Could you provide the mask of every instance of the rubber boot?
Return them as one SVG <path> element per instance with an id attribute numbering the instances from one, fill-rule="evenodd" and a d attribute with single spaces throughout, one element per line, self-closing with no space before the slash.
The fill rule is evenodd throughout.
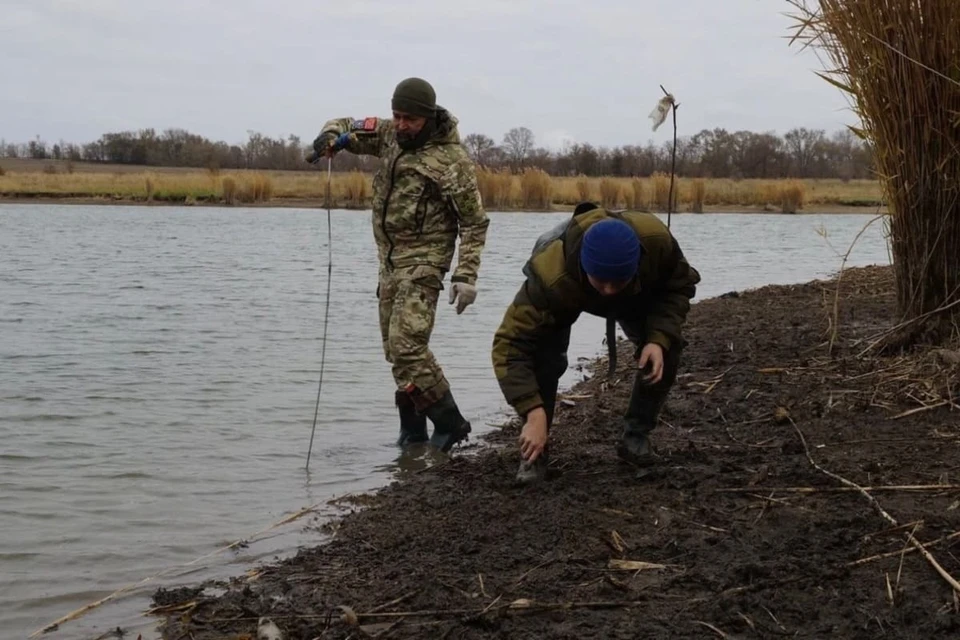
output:
<path id="1" fill-rule="evenodd" d="M 434 423 L 434 431 L 429 441 L 430 445 L 445 453 L 449 451 L 455 444 L 467 438 L 471 430 L 471 425 L 462 415 L 449 389 L 439 400 L 426 408 L 425 415 Z"/>
<path id="2" fill-rule="evenodd" d="M 413 402 L 408 393 L 398 390 L 395 397 L 395 402 L 398 409 L 400 420 L 400 433 L 396 445 L 403 447 L 410 444 L 427 442 L 428 437 L 426 417 L 417 413 Z"/>

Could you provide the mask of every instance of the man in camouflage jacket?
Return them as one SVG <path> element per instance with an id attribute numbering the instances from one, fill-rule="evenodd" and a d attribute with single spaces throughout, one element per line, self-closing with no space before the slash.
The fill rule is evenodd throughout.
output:
<path id="1" fill-rule="evenodd" d="M 456 302 L 458 315 L 475 300 L 479 266 L 489 223 L 479 192 L 474 164 L 461 144 L 455 116 L 436 104 L 434 89 L 423 79 L 409 78 L 397 84 L 392 100 L 393 119 L 371 117 L 363 119 L 343 118 L 327 121 L 315 141 L 311 162 L 341 150 L 380 157 L 380 165 L 373 179 L 372 220 L 380 266 L 377 292 L 383 348 L 398 388 L 394 396 L 401 422 L 399 445 L 428 441 L 426 417 L 435 424 L 429 443 L 445 452 L 469 434 L 471 426 L 460 413 L 443 372 L 428 345 L 445 274 L 450 270 L 458 236 L 460 240 L 458 263 L 451 277 L 450 304 Z"/>
<path id="2" fill-rule="evenodd" d="M 505 399 L 525 422 L 520 438 L 522 462 L 516 478 L 523 483 L 538 480 L 545 476 L 547 435 L 553 419 L 559 380 L 568 368 L 567 351 L 572 325 L 583 312 L 617 321 L 636 349 L 637 369 L 617 451 L 621 458 L 640 465 L 652 461 L 648 435 L 655 427 L 660 409 L 676 377 L 684 341 L 681 331 L 701 276 L 688 262 L 668 228 L 653 214 L 634 212 L 613 213 L 588 202 L 577 206 L 572 217 L 540 237 L 523 269 L 526 278 L 506 312 L 492 342 L 492 364 Z"/>

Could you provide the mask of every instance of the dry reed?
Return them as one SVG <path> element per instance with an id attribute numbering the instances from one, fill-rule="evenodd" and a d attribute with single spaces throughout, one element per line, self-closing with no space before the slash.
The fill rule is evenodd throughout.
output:
<path id="1" fill-rule="evenodd" d="M 706 184 L 704 179 L 696 179 L 692 181 L 690 210 L 694 213 L 703 213 L 703 209 L 706 195 Z"/>
<path id="2" fill-rule="evenodd" d="M 652 175 L 653 187 L 653 202 L 659 211 L 667 212 L 670 203 L 670 182 L 669 175 L 661 172 L 657 172 Z M 674 202 L 677 200 L 675 194 Z"/>
<path id="3" fill-rule="evenodd" d="M 144 181 L 145 197 L 148 202 L 152 201 L 155 191 L 155 178 L 152 174 L 148 174 L 145 178 Z"/>
<path id="4" fill-rule="evenodd" d="M 237 202 L 238 190 L 237 180 L 231 176 L 227 176 L 222 179 L 221 186 L 221 195 L 222 199 L 225 204 L 232 205 Z"/>
<path id="5" fill-rule="evenodd" d="M 794 214 L 803 208 L 805 192 L 803 183 L 796 181 L 790 181 L 780 187 L 779 201 L 782 213 Z"/>
<path id="6" fill-rule="evenodd" d="M 937 343 L 960 337 L 960 191 L 960 13 L 960 3 L 955 0 L 887 0 L 866 2 L 862 0 L 820 0 L 813 9 L 804 0 L 787 0 L 799 10 L 796 38 L 825 53 L 833 69 L 819 75 L 847 95 L 863 126 L 855 131 L 872 145 L 884 197 L 892 212 L 889 220 L 899 313 L 904 325 L 881 346 L 898 347 L 920 342 Z"/>
<path id="7" fill-rule="evenodd" d="M 147 176 L 153 183 L 153 201 L 184 202 L 189 198 L 197 202 L 240 203 L 243 189 L 251 190 L 255 174 L 269 180 L 270 186 L 262 191 L 273 200 L 304 200 L 325 203 L 326 171 L 280 171 L 260 172 L 245 170 L 225 171 L 214 180 L 206 169 L 177 169 L 160 167 L 110 171 L 103 167 L 95 171 L 84 168 L 72 174 L 65 173 L 45 174 L 40 164 L 35 171 L 16 171 L 7 166 L 0 178 L 0 196 L 32 198 L 94 197 L 139 201 L 145 198 Z M 479 169 L 477 175 L 484 206 L 488 211 L 529 209 L 536 210 L 573 206 L 583 201 L 596 201 L 605 179 L 609 193 L 615 183 L 619 193 L 617 204 L 633 210 L 649 210 L 661 206 L 665 210 L 669 175 L 657 198 L 657 177 L 616 178 L 558 177 L 539 172 L 526 176 L 528 194 L 522 190 L 523 176 Z M 786 184 L 803 185 L 802 206 L 866 204 L 874 211 L 881 195 L 877 181 L 805 180 L 800 181 L 704 179 L 704 211 L 714 208 L 740 209 L 755 208 L 780 209 L 782 192 Z M 331 188 L 333 207 L 366 208 L 371 204 L 372 176 L 357 172 L 333 173 Z M 696 180 L 681 179 L 677 182 L 675 211 L 692 207 L 698 194 Z M 547 190 L 548 196 L 531 199 L 529 193 L 534 175 L 541 195 Z"/>
<path id="8" fill-rule="evenodd" d="M 619 181 L 612 178 L 602 178 L 599 185 L 600 197 L 600 201 L 602 206 L 608 209 L 615 209 L 621 201 L 621 187 Z"/>
<path id="9" fill-rule="evenodd" d="M 577 177 L 575 185 L 576 185 L 576 189 L 578 202 L 592 201 L 592 192 L 590 180 L 586 176 L 581 174 Z"/>
<path id="10" fill-rule="evenodd" d="M 348 205 L 354 208 L 359 208 L 363 206 L 369 196 L 368 192 L 367 183 L 364 174 L 358 171 L 352 171 L 343 178 L 342 182 L 344 186 L 344 196 Z"/>
<path id="11" fill-rule="evenodd" d="M 552 183 L 549 175 L 539 169 L 526 169 L 520 177 L 520 187 L 522 207 L 527 210 L 550 210 L 552 201 Z"/>

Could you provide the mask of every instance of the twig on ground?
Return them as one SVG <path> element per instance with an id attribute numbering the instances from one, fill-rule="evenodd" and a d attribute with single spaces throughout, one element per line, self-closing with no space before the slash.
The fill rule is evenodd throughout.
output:
<path id="1" fill-rule="evenodd" d="M 532 572 L 544 567 L 556 561 L 556 559 L 549 559 L 532 568 L 527 571 L 518 578 L 512 585 L 513 587 L 517 586 L 527 578 Z"/>
<path id="2" fill-rule="evenodd" d="M 805 494 L 873 491 L 888 492 L 927 492 L 944 490 L 949 491 L 960 490 L 960 485 L 953 484 L 947 485 L 890 485 L 859 487 L 761 487 L 757 486 L 749 487 L 731 487 L 714 489 L 714 493 L 750 493 L 758 491 Z"/>
<path id="3" fill-rule="evenodd" d="M 725 639 L 730 637 L 729 635 L 721 630 L 715 626 L 709 623 L 701 621 L 693 621 L 693 623 L 707 628 L 714 632 L 720 637 Z"/>
<path id="4" fill-rule="evenodd" d="M 808 460 L 814 468 L 844 485 L 854 488 L 869 501 L 876 511 L 886 520 L 894 526 L 899 526 L 897 520 L 887 513 L 875 498 L 866 490 L 855 483 L 827 470 L 816 463 L 813 459 L 803 433 L 793 419 L 789 418 L 791 423 L 800 439 Z M 911 533 L 907 533 L 907 539 L 925 558 L 943 579 L 951 586 L 954 591 L 960 592 L 960 585 L 936 560 Z"/>
<path id="5" fill-rule="evenodd" d="M 952 403 L 950 400 L 945 400 L 929 405 L 923 406 L 903 412 L 892 417 L 892 419 L 898 419 L 910 416 L 919 413 L 935 409 Z"/>
<path id="6" fill-rule="evenodd" d="M 901 551 L 894 551 L 862 558 L 858 560 L 847 563 L 845 567 L 854 567 L 859 566 L 883 559 L 901 555 Z M 960 531 L 922 544 L 925 549 L 951 540 L 960 539 Z M 904 553 L 911 553 L 918 550 L 915 548 L 908 548 Z"/>
<path id="7" fill-rule="evenodd" d="M 481 594 L 485 597 L 489 598 L 490 596 L 486 593 L 482 574 L 478 574 L 478 578 L 480 586 Z"/>
<path id="8" fill-rule="evenodd" d="M 373 614 L 384 610 L 396 605 L 407 600 L 416 595 L 417 591 L 414 591 L 397 598 L 391 601 L 377 606 L 369 611 L 359 615 Z"/>

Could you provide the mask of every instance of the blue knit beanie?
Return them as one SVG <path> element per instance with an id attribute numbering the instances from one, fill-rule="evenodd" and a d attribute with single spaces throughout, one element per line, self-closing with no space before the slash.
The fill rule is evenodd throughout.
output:
<path id="1" fill-rule="evenodd" d="M 586 273 L 600 281 L 613 282 L 623 282 L 631 279 L 637 270 L 642 248 L 636 233 L 625 221 L 609 218 L 593 224 L 586 232 L 583 237 L 580 256 L 581 265 Z"/>

